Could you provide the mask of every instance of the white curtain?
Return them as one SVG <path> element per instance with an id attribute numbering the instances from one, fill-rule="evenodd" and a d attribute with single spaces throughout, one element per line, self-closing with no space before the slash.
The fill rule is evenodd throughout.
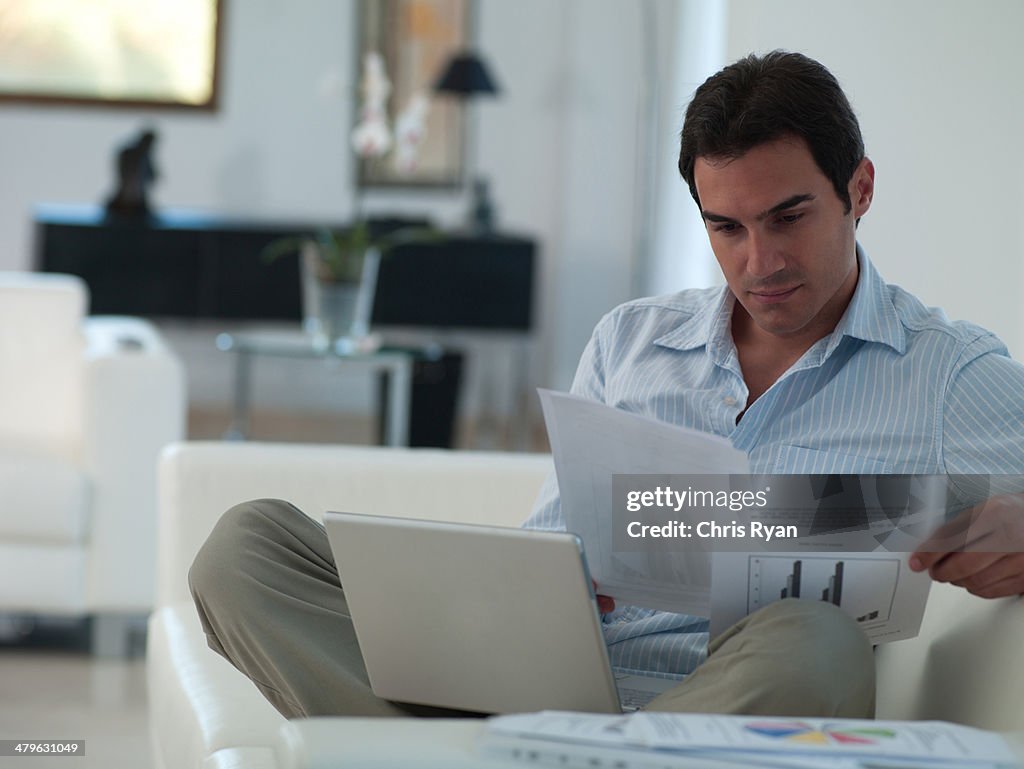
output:
<path id="1" fill-rule="evenodd" d="M 657 59 L 658 76 L 649 110 L 658 129 L 644 136 L 654 145 L 644 155 L 648 162 L 641 184 L 646 186 L 646 193 L 637 193 L 651 202 L 645 228 L 650 235 L 638 234 L 639 256 L 635 271 L 637 293 L 647 295 L 668 293 L 691 287 L 704 287 L 720 283 L 721 277 L 709 246 L 702 220 L 685 184 L 676 168 L 682 116 L 695 89 L 709 76 L 725 65 L 728 0 L 680 0 L 676 6 L 664 49 L 648 48 Z M 650 12 L 663 11 L 665 7 L 650 5 Z M 658 24 L 670 23 L 659 18 Z"/>

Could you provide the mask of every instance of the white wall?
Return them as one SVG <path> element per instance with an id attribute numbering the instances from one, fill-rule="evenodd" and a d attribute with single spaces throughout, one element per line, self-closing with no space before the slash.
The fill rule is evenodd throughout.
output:
<path id="1" fill-rule="evenodd" d="M 0 268 L 28 268 L 32 241 L 31 208 L 35 202 L 99 202 L 111 190 L 113 148 L 145 123 L 159 131 L 156 159 L 161 176 L 153 194 L 157 206 L 201 208 L 238 216 L 338 220 L 352 213 L 352 161 L 347 142 L 354 88 L 353 0 L 246 0 L 227 4 L 221 110 L 212 114 L 0 105 Z M 480 167 L 490 176 L 501 227 L 538 236 L 541 246 L 539 316 L 542 342 L 534 363 L 539 383 L 566 387 L 593 323 L 606 309 L 630 297 L 633 229 L 634 146 L 641 38 L 637 5 L 616 0 L 480 0 L 479 41 L 504 90 L 499 100 L 478 102 Z M 428 192 L 373 196 L 365 202 L 369 210 L 428 212 L 444 224 L 458 224 L 466 207 L 462 194 Z M 205 398 L 227 392 L 226 367 L 212 351 L 197 364 L 208 369 L 193 378 L 193 397 Z M 672 0 L 644 0 L 668 9 Z"/>
<path id="2" fill-rule="evenodd" d="M 875 202 L 861 224 L 860 240 L 886 278 L 914 292 L 927 303 L 944 307 L 951 317 L 972 320 L 1000 334 L 1016 358 L 1024 358 L 1024 87 L 1024 49 L 1019 38 L 1024 27 L 1024 4 L 1016 0 L 864 0 L 854 3 L 831 0 L 731 0 L 727 58 L 732 61 L 750 50 L 796 49 L 822 61 L 834 72 L 849 95 L 860 120 L 868 152 L 877 169 Z"/>
<path id="3" fill-rule="evenodd" d="M 490 176 L 501 227 L 536 235 L 541 245 L 539 313 L 541 345 L 533 363 L 538 383 L 565 388 L 590 330 L 600 315 L 638 290 L 661 292 L 716 279 L 705 254 L 684 239 L 675 217 L 694 217 L 692 202 L 674 171 L 674 140 L 686 96 L 722 54 L 728 61 L 753 49 L 794 48 L 821 59 L 837 73 L 857 108 L 878 173 L 877 203 L 862 225 L 862 240 L 885 275 L 932 302 L 998 331 L 1019 357 L 1024 353 L 1024 233 L 1022 227 L 1024 160 L 1024 97 L 1017 83 L 1024 65 L 1015 37 L 1024 26 L 1024 5 L 1013 0 L 912 0 L 842 3 L 835 0 L 713 0 L 665 0 L 480 0 L 479 41 L 505 90 L 499 100 L 479 103 L 480 166 Z M 352 159 L 346 145 L 354 83 L 353 0 L 247 0 L 228 4 L 222 106 L 214 115 L 0 105 L 0 269 L 28 267 L 31 247 L 30 207 L 37 201 L 98 202 L 110 191 L 113 147 L 149 122 L 161 133 L 156 156 L 162 175 L 154 194 L 158 205 L 203 208 L 240 216 L 338 220 L 352 212 Z M 644 83 L 650 35 L 644 36 L 643 12 L 654 14 L 660 124 L 655 135 L 655 241 L 644 255 L 650 213 L 640 210 L 644 141 Z M 442 223 L 457 224 L 466 206 L 461 194 L 375 195 L 369 209 L 431 213 Z M 227 362 L 202 339 L 189 354 L 208 349 L 190 395 L 223 400 L 229 390 Z M 498 367 L 487 364 L 486 350 L 473 380 Z"/>

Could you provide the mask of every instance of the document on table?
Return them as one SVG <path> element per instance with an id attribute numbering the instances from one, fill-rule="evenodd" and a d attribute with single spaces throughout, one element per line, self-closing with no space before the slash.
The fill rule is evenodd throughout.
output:
<path id="1" fill-rule="evenodd" d="M 628 769 L 655 767 L 692 767 L 694 758 L 732 761 L 752 767 L 845 767 L 861 769 L 895 769 L 902 767 L 945 769 L 975 769 L 1019 766 L 1019 761 L 1000 734 L 944 722 L 922 722 L 703 715 L 642 712 L 625 715 L 601 715 L 553 711 L 503 716 L 490 719 L 478 743 L 483 756 L 565 765 L 604 765 L 603 759 L 613 757 L 616 765 Z"/>
<path id="2" fill-rule="evenodd" d="M 724 438 L 672 425 L 564 393 L 539 390 L 552 449 L 566 528 L 582 538 L 590 570 L 602 593 L 622 603 L 710 618 L 712 637 L 750 613 L 780 598 L 797 597 L 829 601 L 850 614 L 874 642 L 900 640 L 918 634 L 931 581 L 927 574 L 909 571 L 907 554 L 881 548 L 877 530 L 839 531 L 793 540 L 794 552 L 712 552 L 691 547 L 639 547 L 628 551 L 615 547 L 613 475 L 750 475 L 748 457 Z M 930 515 L 942 516 L 943 502 L 929 496 L 925 507 Z M 799 512 L 783 508 L 763 511 L 766 516 Z M 927 487 L 921 497 L 945 489 L 943 478 L 937 490 Z M 878 552 L 863 552 L 866 547 L 878 547 Z"/>

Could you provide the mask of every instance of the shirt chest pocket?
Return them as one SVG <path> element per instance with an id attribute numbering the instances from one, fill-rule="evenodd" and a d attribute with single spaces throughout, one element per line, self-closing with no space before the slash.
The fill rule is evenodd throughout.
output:
<path id="1" fill-rule="evenodd" d="M 754 458 L 752 464 L 757 467 L 757 471 L 781 474 L 887 474 L 893 472 L 891 464 L 874 458 L 830 450 L 815 449 L 791 445 L 780 444 L 769 448 L 765 457 L 766 465 L 762 471 L 761 463 Z"/>

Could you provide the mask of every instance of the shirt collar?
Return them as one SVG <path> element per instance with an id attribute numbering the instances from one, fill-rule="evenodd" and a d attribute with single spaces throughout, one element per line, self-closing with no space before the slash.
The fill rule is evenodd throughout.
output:
<path id="1" fill-rule="evenodd" d="M 845 337 L 886 345 L 902 355 L 906 349 L 906 338 L 904 329 L 891 298 L 889 288 L 858 243 L 857 253 L 860 269 L 855 292 L 847 308 L 827 342 L 825 353 L 826 358 Z"/>
<path id="2" fill-rule="evenodd" d="M 887 285 L 858 243 L 857 254 L 860 269 L 854 294 L 845 312 L 826 342 L 823 357 L 828 357 L 845 337 L 883 344 L 903 355 L 906 348 L 905 332 L 892 302 Z M 682 351 L 696 349 L 706 345 L 713 359 L 724 359 L 734 346 L 731 337 L 731 317 L 736 297 L 724 285 L 715 298 L 706 304 L 674 329 L 653 341 L 656 345 Z"/>
<path id="3" fill-rule="evenodd" d="M 718 348 L 727 343 L 731 346 L 731 319 L 735 298 L 726 285 L 722 286 L 712 298 L 674 329 L 654 340 L 654 344 L 672 349 L 683 351 L 697 349 L 706 345 L 710 348 Z"/>

